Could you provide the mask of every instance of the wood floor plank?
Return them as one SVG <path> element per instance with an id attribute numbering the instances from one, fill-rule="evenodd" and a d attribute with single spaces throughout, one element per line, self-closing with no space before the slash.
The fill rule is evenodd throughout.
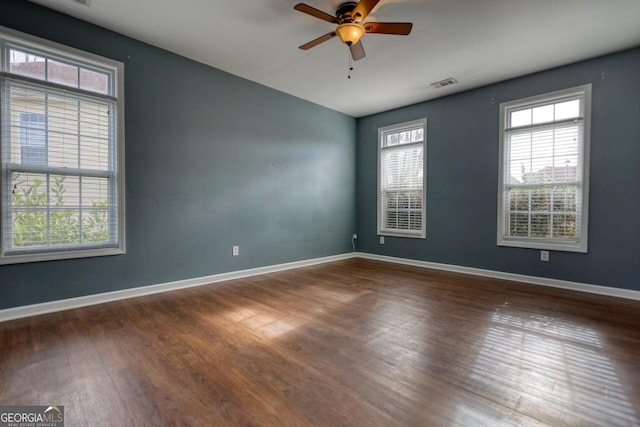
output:
<path id="1" fill-rule="evenodd" d="M 267 426 L 640 426 L 640 302 L 361 259 L 337 262 L 0 323 L 0 405 L 65 404 L 66 425 L 198 426 L 202 425 Z"/>

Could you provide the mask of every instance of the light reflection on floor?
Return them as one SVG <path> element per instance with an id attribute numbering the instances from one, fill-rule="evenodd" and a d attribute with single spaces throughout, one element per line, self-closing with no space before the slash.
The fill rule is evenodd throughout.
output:
<path id="1" fill-rule="evenodd" d="M 502 419 L 496 419 L 496 415 L 487 410 L 485 413 L 483 408 L 477 405 L 475 406 L 463 403 L 456 404 L 456 409 L 455 422 L 446 425 L 458 426 L 489 427 L 522 427 L 521 421 L 519 422 Z"/>
<path id="2" fill-rule="evenodd" d="M 464 388 L 481 390 L 494 395 L 509 408 L 547 423 L 565 424 L 568 420 L 571 425 L 634 426 L 640 425 L 640 420 L 632 407 L 611 359 L 607 356 L 597 332 L 590 328 L 540 316 L 524 318 L 497 311 L 491 315 L 489 327 L 465 383 Z M 466 407 L 463 402 L 457 405 L 456 424 L 467 425 L 471 421 L 482 421 L 485 416 L 477 411 L 477 407 Z"/>
<path id="3" fill-rule="evenodd" d="M 250 328 L 256 333 L 268 338 L 277 338 L 296 329 L 304 324 L 304 318 L 299 316 L 290 316 L 286 318 L 274 315 L 257 304 L 253 304 L 223 313 L 223 316 L 234 322 L 238 322 Z M 330 301 L 333 305 L 340 304 L 349 304 L 364 293 L 361 291 L 331 289 L 324 286 L 315 285 L 308 288 L 316 295 L 320 297 L 317 301 L 317 305 L 306 314 L 311 315 L 319 315 L 335 307 L 327 306 L 326 301 Z"/>

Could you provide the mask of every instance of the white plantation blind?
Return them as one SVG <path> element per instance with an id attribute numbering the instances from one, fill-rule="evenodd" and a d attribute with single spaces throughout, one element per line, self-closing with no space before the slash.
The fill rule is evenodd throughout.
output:
<path id="1" fill-rule="evenodd" d="M 23 45 L 12 38 L 3 44 L 3 67 L 0 77 L 2 160 L 2 259 L 4 263 L 68 257 L 73 251 L 82 251 L 82 256 L 91 256 L 91 249 L 98 254 L 120 253 L 109 251 L 121 247 L 121 230 L 118 128 L 118 100 L 116 88 L 117 69 L 67 56 L 57 51 L 48 51 L 46 46 Z"/>
<path id="2" fill-rule="evenodd" d="M 378 233 L 382 235 L 392 235 L 412 237 L 425 237 L 425 223 L 424 219 L 425 205 L 425 180 L 424 174 L 426 139 L 426 120 L 419 120 L 379 129 L 379 183 L 378 206 Z"/>
<path id="3" fill-rule="evenodd" d="M 586 251 L 586 211 L 587 185 L 585 164 L 588 157 L 587 133 L 589 116 L 589 86 L 501 105 L 501 112 L 503 116 L 502 143 L 502 164 L 498 244 L 575 251 Z"/>

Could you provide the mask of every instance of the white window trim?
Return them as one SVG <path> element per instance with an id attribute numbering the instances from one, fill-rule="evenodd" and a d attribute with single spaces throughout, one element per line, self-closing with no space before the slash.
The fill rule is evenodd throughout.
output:
<path id="1" fill-rule="evenodd" d="M 497 231 L 497 246 L 526 248 L 546 250 L 586 253 L 588 248 L 589 181 L 591 116 L 592 84 L 575 87 L 503 103 L 500 104 L 499 133 L 499 169 L 498 192 Z M 505 143 L 506 115 L 508 111 L 519 107 L 532 106 L 539 103 L 544 104 L 575 95 L 584 96 L 583 139 L 581 193 L 580 237 L 577 241 L 553 239 L 507 238 L 504 233 L 505 223 L 505 185 L 504 181 Z"/>
<path id="2" fill-rule="evenodd" d="M 125 192 L 125 144 L 124 111 L 125 100 L 124 95 L 124 64 L 120 62 L 44 39 L 0 26 L 0 42 L 2 46 L 1 52 L 5 52 L 5 46 L 7 42 L 12 42 L 22 46 L 29 47 L 83 63 L 113 70 L 114 82 L 113 82 L 116 99 L 117 111 L 116 127 L 117 143 L 117 214 L 118 218 L 117 241 L 117 246 L 113 247 L 80 249 L 54 248 L 40 252 L 12 254 L 7 254 L 4 247 L 5 238 L 3 222 L 5 218 L 4 211 L 0 211 L 0 265 L 101 256 L 117 255 L 126 253 Z M 4 206 L 7 196 L 4 192 L 5 171 L 0 172 L 0 189 L 2 193 L 2 201 Z M 0 54 L 0 70 L 6 70 L 7 55 Z M 2 165 L 2 153 L 0 149 L 0 165 Z M 2 124 L 0 120 L 0 133 Z"/>
<path id="3" fill-rule="evenodd" d="M 378 147 L 377 178 L 377 235 L 382 236 L 426 239 L 426 208 L 427 156 L 427 118 L 415 120 L 378 128 L 378 138 L 377 143 Z M 380 200 L 382 188 L 382 178 L 381 169 L 383 134 L 390 132 L 399 131 L 411 127 L 416 127 L 421 125 L 424 137 L 422 142 L 423 148 L 423 171 L 422 194 L 422 222 L 420 231 L 410 231 L 392 230 L 384 229 L 382 222 L 381 202 Z"/>

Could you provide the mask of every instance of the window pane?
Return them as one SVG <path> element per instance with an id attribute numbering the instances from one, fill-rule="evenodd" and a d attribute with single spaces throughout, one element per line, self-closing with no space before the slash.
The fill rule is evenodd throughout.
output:
<path id="1" fill-rule="evenodd" d="M 41 246 L 46 244 L 47 236 L 47 218 L 46 207 L 47 203 L 46 180 L 46 176 L 41 174 L 13 173 L 11 178 L 12 198 L 12 219 L 11 236 L 10 240 L 12 248 L 20 248 L 34 246 Z"/>
<path id="2" fill-rule="evenodd" d="M 398 194 L 398 208 L 401 209 L 408 209 L 409 205 L 409 194 L 405 192 L 402 192 Z"/>
<path id="3" fill-rule="evenodd" d="M 12 111 L 11 136 L 11 154 L 14 162 L 19 162 L 23 155 L 28 157 L 28 164 L 48 165 L 55 167 L 84 168 L 108 170 L 113 167 L 114 160 L 110 148 L 114 125 L 113 122 L 115 114 L 110 113 L 112 108 L 109 101 L 83 99 L 57 91 L 50 91 L 12 82 L 9 89 L 10 97 L 9 104 Z M 42 147 L 38 151 L 33 147 Z"/>
<path id="4" fill-rule="evenodd" d="M 558 183 L 563 182 L 575 182 L 577 179 L 577 156 L 578 155 L 566 158 L 557 158 L 553 160 L 559 165 L 554 168 L 554 182 Z M 564 166 L 560 165 L 564 164 Z"/>
<path id="5" fill-rule="evenodd" d="M 395 211 L 388 211 L 386 216 L 385 227 L 387 229 L 397 229 L 398 227 L 398 223 L 397 212 Z"/>
<path id="6" fill-rule="evenodd" d="M 510 136 L 508 143 L 510 146 L 510 157 L 507 161 L 510 166 L 508 170 L 509 176 L 505 177 L 507 182 L 513 184 L 524 183 L 531 172 L 531 133 L 526 133 L 524 134 L 518 134 Z"/>
<path id="7" fill-rule="evenodd" d="M 92 209 L 84 213 L 82 225 L 82 237 L 84 243 L 105 243 L 110 242 L 110 235 L 109 210 L 101 209 Z"/>
<path id="8" fill-rule="evenodd" d="M 578 99 L 573 100 L 555 104 L 555 120 L 560 120 L 572 118 L 576 118 L 580 116 L 580 100 Z"/>
<path id="9" fill-rule="evenodd" d="M 80 88 L 86 90 L 98 93 L 105 94 L 109 94 L 109 79 L 107 74 L 90 70 L 85 69 L 81 68 L 80 71 Z"/>
<path id="10" fill-rule="evenodd" d="M 577 236 L 576 225 L 576 214 L 570 214 L 566 215 L 553 215 L 553 233 L 555 238 L 574 238 Z"/>
<path id="11" fill-rule="evenodd" d="M 546 106 L 537 107 L 533 109 L 533 119 L 531 123 L 536 124 L 548 122 L 552 122 L 554 119 L 554 105 L 544 105 Z"/>
<path id="12" fill-rule="evenodd" d="M 411 138 L 412 142 L 418 142 L 423 141 L 424 137 L 424 132 L 422 128 L 420 128 L 412 131 Z"/>
<path id="13" fill-rule="evenodd" d="M 531 133 L 532 146 L 531 157 L 534 158 L 550 158 L 554 153 L 553 149 L 554 139 L 554 130 L 543 130 L 541 131 L 536 131 Z"/>
<path id="14" fill-rule="evenodd" d="M 575 212 L 577 204 L 577 186 L 558 186 L 553 188 L 553 208 L 554 212 Z"/>
<path id="15" fill-rule="evenodd" d="M 73 134 L 64 134 L 56 132 L 50 132 L 50 149 L 49 149 L 50 165 L 57 167 L 76 168 L 78 167 L 78 151 L 77 136 Z"/>
<path id="16" fill-rule="evenodd" d="M 531 156 L 531 143 L 532 137 L 531 133 L 527 132 L 528 133 L 520 133 L 511 135 L 509 139 L 511 160 L 528 160 Z"/>
<path id="17" fill-rule="evenodd" d="M 79 67 L 49 59 L 47 62 L 47 77 L 49 81 L 67 86 L 78 87 L 78 77 Z"/>
<path id="18" fill-rule="evenodd" d="M 405 211 L 400 211 L 396 213 L 397 221 L 396 229 L 401 230 L 409 230 L 409 212 Z"/>
<path id="19" fill-rule="evenodd" d="M 46 68 L 45 63 L 46 61 L 44 57 L 39 56 L 19 50 L 14 48 L 10 48 L 8 53 L 9 55 L 9 71 L 15 74 L 42 80 L 45 80 L 45 70 Z"/>
<path id="20" fill-rule="evenodd" d="M 37 246 L 43 246 L 46 242 L 47 227 L 46 218 L 46 213 L 38 210 L 18 209 L 12 210 L 12 223 L 11 248 L 21 248 Z"/>
<path id="21" fill-rule="evenodd" d="M 577 129 L 564 129 L 562 132 L 558 131 L 556 133 L 556 144 L 554 152 L 557 157 L 570 158 L 575 161 L 577 158 L 579 146 L 578 142 L 580 137 Z"/>
<path id="22" fill-rule="evenodd" d="M 512 189 L 509 193 L 510 206 L 510 210 L 515 211 L 524 211 L 528 212 L 529 210 L 530 191 L 524 190 Z"/>
<path id="23" fill-rule="evenodd" d="M 31 173 L 12 173 L 12 201 L 14 206 L 19 207 L 43 207 L 47 205 L 46 182 L 46 175 Z"/>
<path id="24" fill-rule="evenodd" d="M 76 245 L 80 243 L 80 227 L 79 212 L 76 210 L 52 210 L 50 214 L 50 239 L 49 244 L 50 246 L 61 245 Z"/>
<path id="25" fill-rule="evenodd" d="M 91 208 L 100 207 L 106 207 L 108 203 L 109 193 L 109 189 L 110 187 L 108 178 L 82 177 L 81 184 L 82 182 L 82 206 Z"/>
<path id="26" fill-rule="evenodd" d="M 44 103 L 45 98 L 42 94 L 10 84 L 3 91 L 3 95 L 7 93 L 7 106 L 11 111 L 9 118 L 10 131 L 8 134 L 10 150 L 5 160 L 16 163 L 39 165 L 46 164 L 46 137 L 45 133 L 46 125 L 46 119 Z"/>
<path id="27" fill-rule="evenodd" d="M 80 178 L 76 176 L 50 175 L 49 180 L 50 191 L 49 198 L 49 205 L 57 207 L 70 207 L 77 210 L 80 204 Z"/>
<path id="28" fill-rule="evenodd" d="M 384 151 L 382 155 L 382 184 L 384 189 L 395 188 L 410 188 L 422 185 L 423 173 L 422 146 L 413 146 L 406 149 L 396 149 Z"/>
<path id="29" fill-rule="evenodd" d="M 531 124 L 531 109 L 524 109 L 526 110 L 515 111 L 511 113 L 510 123 L 510 127 L 526 126 Z"/>
<path id="30" fill-rule="evenodd" d="M 386 146 L 393 146 L 398 144 L 399 143 L 398 134 L 396 133 L 392 133 L 394 134 L 388 134 L 386 137 Z"/>
<path id="31" fill-rule="evenodd" d="M 421 209 L 422 207 L 422 192 L 413 192 L 409 195 L 410 199 L 409 206 L 412 209 Z"/>
<path id="32" fill-rule="evenodd" d="M 551 236 L 550 223 L 550 215 L 544 214 L 531 214 L 531 224 L 530 237 L 542 238 L 546 238 Z"/>
<path id="33" fill-rule="evenodd" d="M 397 198 L 397 193 L 393 192 L 391 193 L 385 193 L 385 197 L 386 203 L 384 203 L 386 209 L 397 209 L 398 205 L 396 204 L 398 203 Z"/>
<path id="34" fill-rule="evenodd" d="M 112 116 L 110 113 L 110 108 L 108 104 L 83 100 L 79 103 L 80 107 L 80 121 L 79 125 L 81 154 L 80 157 L 80 167 L 89 169 L 110 170 L 112 164 L 112 160 L 110 156 L 109 143 L 112 125 Z"/>
<path id="35" fill-rule="evenodd" d="M 540 188 L 538 189 L 532 190 L 531 199 L 531 210 L 536 212 L 545 211 L 550 211 L 551 193 L 551 188 Z"/>
<path id="36" fill-rule="evenodd" d="M 78 121 L 77 100 L 57 93 L 49 93 L 48 98 L 49 139 L 50 165 L 57 167 L 61 167 L 78 168 Z"/>
<path id="37" fill-rule="evenodd" d="M 409 213 L 409 229 L 412 230 L 417 231 L 421 230 L 422 216 L 422 212 L 420 211 L 413 211 Z"/>
<path id="38" fill-rule="evenodd" d="M 50 238 L 49 245 L 74 245 L 80 243 L 80 209 L 79 205 L 80 191 L 80 178 L 72 176 L 51 175 L 49 179 L 50 187 L 50 221 L 49 228 Z"/>
<path id="39" fill-rule="evenodd" d="M 510 220 L 509 235 L 515 237 L 528 237 L 529 233 L 529 214 L 522 214 L 510 214 Z"/>

